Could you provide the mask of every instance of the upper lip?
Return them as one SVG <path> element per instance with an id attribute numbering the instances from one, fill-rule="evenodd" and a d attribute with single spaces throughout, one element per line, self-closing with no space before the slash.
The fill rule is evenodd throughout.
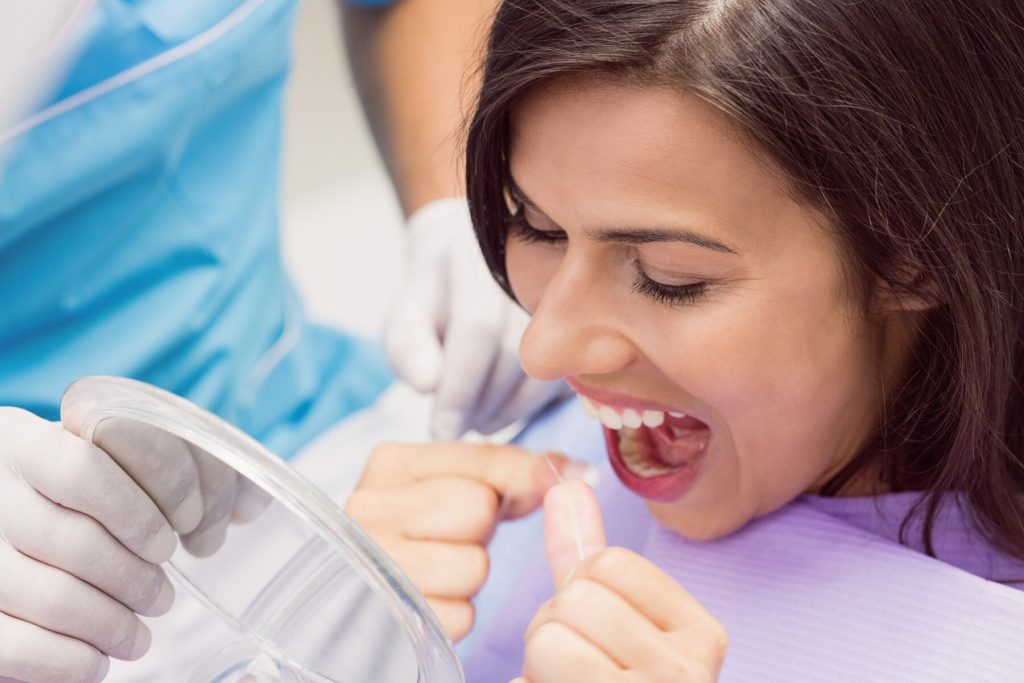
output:
<path id="1" fill-rule="evenodd" d="M 668 406 L 664 404 L 606 390 L 587 387 L 573 379 L 567 378 L 566 381 L 575 392 L 601 404 L 620 409 L 631 409 L 639 411 L 647 411 L 645 410 L 668 412 L 689 412 L 675 407 Z"/>

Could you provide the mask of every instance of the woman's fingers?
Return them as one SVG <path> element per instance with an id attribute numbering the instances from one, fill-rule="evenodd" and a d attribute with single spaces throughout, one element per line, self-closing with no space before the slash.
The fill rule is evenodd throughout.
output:
<path id="1" fill-rule="evenodd" d="M 598 503 L 589 487 L 577 481 L 554 486 L 545 498 L 545 546 L 557 594 L 540 609 L 528 629 L 525 675 L 534 683 L 561 670 L 554 653 L 562 649 L 576 653 L 572 669 L 589 680 L 616 680 L 626 674 L 641 680 L 663 680 L 703 682 L 714 680 L 724 655 L 724 630 L 703 607 L 667 574 L 641 556 L 621 548 L 605 548 L 605 537 Z"/>
<path id="2" fill-rule="evenodd" d="M 437 542 L 380 539 L 379 543 L 405 572 L 420 592 L 428 597 L 470 599 L 478 592 L 485 582 L 489 570 L 487 549 L 480 545 Z"/>
<path id="3" fill-rule="evenodd" d="M 526 643 L 523 675 L 532 683 L 564 683 L 568 681 L 586 681 L 590 683 L 620 683 L 626 680 L 626 672 L 608 658 L 606 654 L 585 637 L 568 625 L 558 622 L 547 622 L 536 630 Z"/>
<path id="4" fill-rule="evenodd" d="M 409 487 L 406 504 L 422 512 L 418 514 L 407 514 L 401 526 L 401 532 L 411 540 L 438 540 L 486 544 L 493 536 L 497 522 L 497 513 L 500 501 L 497 493 L 489 487 L 472 480 L 452 477 L 431 479 Z"/>
<path id="5" fill-rule="evenodd" d="M 547 492 L 544 502 L 544 534 L 547 559 L 556 586 L 563 585 L 583 560 L 606 547 L 604 527 L 597 501 L 591 488 L 585 483 L 578 481 L 569 481 L 554 486 Z"/>
<path id="6" fill-rule="evenodd" d="M 497 520 L 496 513 L 499 503 L 497 495 L 491 488 L 476 481 L 455 477 L 438 477 L 402 487 L 400 495 L 393 490 L 360 489 L 353 493 L 346 505 L 347 512 L 372 534 L 375 529 L 386 529 L 390 535 L 401 535 L 412 540 L 437 540 L 455 542 L 473 542 L 486 543 L 493 534 Z"/>
<path id="7" fill-rule="evenodd" d="M 601 584 L 620 595 L 663 631 L 690 631 L 695 628 L 718 626 L 717 622 L 694 597 L 687 592 L 670 576 L 644 557 L 623 548 L 612 547 L 586 558 L 575 570 L 574 578 L 586 578 Z"/>
<path id="8" fill-rule="evenodd" d="M 571 581 L 550 600 L 540 608 L 528 628 L 525 637 L 527 643 L 536 632 L 547 624 L 555 622 L 568 626 L 602 651 L 619 666 L 625 669 L 639 669 L 644 667 L 651 656 L 652 647 L 665 635 L 621 596 L 602 585 L 587 579 L 576 579 Z"/>
<path id="9" fill-rule="evenodd" d="M 545 493 L 572 464 L 563 456 L 541 457 L 515 447 L 460 443 L 418 445 L 385 443 L 374 451 L 356 490 L 346 504 L 346 512 L 388 552 L 430 603 L 453 639 L 463 638 L 473 623 L 471 599 L 485 583 L 489 568 L 486 547 L 499 520 L 525 515 L 540 506 Z"/>
<path id="10" fill-rule="evenodd" d="M 91 517 L 55 504 L 21 481 L 0 485 L 4 502 L 0 509 L 0 535 L 17 551 L 40 562 L 74 575 L 140 614 L 151 616 L 161 615 L 170 608 L 174 597 L 174 589 L 161 568 L 143 560 L 120 544 L 110 533 Z"/>
<path id="11" fill-rule="evenodd" d="M 476 481 L 491 488 L 499 498 L 508 498 L 508 504 L 503 506 L 503 514 L 509 519 L 528 514 L 540 506 L 545 492 L 558 480 L 558 476 L 544 458 L 512 446 L 457 442 L 429 444 L 383 444 L 375 450 L 368 463 L 359 485 L 360 489 L 393 489 L 439 477 L 458 477 Z M 563 456 L 556 459 L 558 467 L 568 463 Z"/>
<path id="12" fill-rule="evenodd" d="M 528 641 L 566 635 L 564 630 L 550 628 L 554 625 L 567 628 L 609 659 L 606 668 L 612 665 L 640 675 L 642 680 L 677 680 L 683 682 L 705 683 L 715 680 L 725 656 L 726 638 L 724 629 L 702 606 L 669 576 L 645 558 L 625 549 L 613 547 L 597 552 L 580 563 L 573 572 L 572 577 L 538 613 L 528 632 Z"/>
<path id="13" fill-rule="evenodd" d="M 150 645 L 150 632 L 133 612 L 120 603 L 76 577 L 23 555 L 5 543 L 0 543 L 0 611 L 9 616 L 89 644 L 107 655 L 121 659 L 134 660 L 142 656 Z M 32 591 L 19 589 L 31 585 Z"/>
<path id="14" fill-rule="evenodd" d="M 427 602 L 453 642 L 458 642 L 464 638 L 472 628 L 475 618 L 475 609 L 471 601 L 467 600 L 451 599 L 432 597 L 426 597 Z"/>

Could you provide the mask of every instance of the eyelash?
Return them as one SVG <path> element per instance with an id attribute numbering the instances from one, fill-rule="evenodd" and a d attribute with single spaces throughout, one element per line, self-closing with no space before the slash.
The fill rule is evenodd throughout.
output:
<path id="1" fill-rule="evenodd" d="M 710 286 L 710 282 L 700 282 L 683 285 L 668 285 L 650 278 L 644 271 L 640 263 L 638 259 L 634 263 L 638 275 L 633 284 L 634 291 L 659 303 L 670 306 L 693 304 L 705 297 Z M 530 225 L 523 215 L 521 207 L 517 213 L 510 216 L 510 232 L 526 244 L 561 244 L 568 240 L 564 231 L 540 230 Z"/>
<path id="2" fill-rule="evenodd" d="M 556 231 L 540 230 L 531 225 L 523 215 L 521 206 L 516 214 L 510 215 L 510 232 L 523 242 L 530 244 L 534 243 L 551 244 L 557 244 L 564 243 L 567 239 L 566 234 L 562 231 Z"/>
<path id="3" fill-rule="evenodd" d="M 705 281 L 683 285 L 667 285 L 652 279 L 645 273 L 639 261 L 635 261 L 637 276 L 633 285 L 634 291 L 667 306 L 694 304 L 706 296 L 710 283 Z"/>

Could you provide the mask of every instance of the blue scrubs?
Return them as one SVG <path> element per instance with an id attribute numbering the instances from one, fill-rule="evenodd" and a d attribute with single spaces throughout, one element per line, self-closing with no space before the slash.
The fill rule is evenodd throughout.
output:
<path id="1" fill-rule="evenodd" d="M 281 263 L 279 240 L 282 92 L 288 68 L 296 0 L 99 0 L 78 62 L 50 103 L 0 136 L 9 158 L 0 173 L 0 405 L 20 406 L 55 420 L 63 388 L 79 376 L 102 373 L 133 377 L 176 392 L 232 421 L 286 457 L 327 426 L 373 400 L 391 379 L 385 361 L 374 345 L 308 322 Z"/>

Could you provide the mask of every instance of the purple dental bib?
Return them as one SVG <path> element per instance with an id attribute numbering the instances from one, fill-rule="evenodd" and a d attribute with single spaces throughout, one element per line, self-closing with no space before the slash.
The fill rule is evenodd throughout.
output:
<path id="1" fill-rule="evenodd" d="M 598 493 L 610 543 L 641 553 L 671 575 L 726 627 L 730 647 L 718 681 L 904 681 L 911 682 L 1024 681 L 1024 590 L 1024 564 L 999 553 L 976 534 L 955 502 L 945 507 L 934 534 L 938 560 L 899 543 L 899 528 L 904 515 L 916 499 L 916 494 L 894 494 L 875 498 L 831 499 L 806 496 L 722 539 L 708 542 L 690 541 L 657 525 L 640 499 L 624 488 L 606 466 Z M 530 554 L 521 573 L 505 594 L 495 615 L 475 639 L 464 660 L 468 683 L 506 682 L 521 673 L 524 631 L 540 605 L 554 594 L 540 536 L 535 534 L 528 547 L 517 549 Z M 559 409 L 560 428 L 548 434 L 557 437 L 545 446 L 574 450 L 563 438 L 587 427 L 573 411 Z M 542 429 L 523 441 L 538 449 L 545 441 Z M 907 541 L 914 541 L 916 527 L 909 528 Z M 576 428 L 564 428 L 568 419 Z"/>

